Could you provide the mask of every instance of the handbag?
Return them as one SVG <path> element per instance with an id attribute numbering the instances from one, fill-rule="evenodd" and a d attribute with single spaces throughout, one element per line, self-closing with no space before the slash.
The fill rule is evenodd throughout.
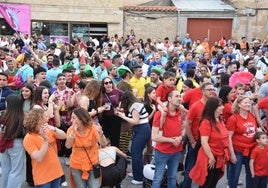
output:
<path id="1" fill-rule="evenodd" d="M 95 178 L 99 178 L 101 174 L 101 170 L 100 165 L 99 163 L 93 165 L 87 152 L 85 147 L 83 145 L 83 149 L 84 149 L 89 160 L 93 167 L 93 173 Z"/>

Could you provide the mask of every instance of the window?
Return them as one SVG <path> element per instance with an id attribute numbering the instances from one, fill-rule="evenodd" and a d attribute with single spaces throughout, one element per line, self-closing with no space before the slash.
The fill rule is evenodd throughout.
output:
<path id="1" fill-rule="evenodd" d="M 107 35 L 108 30 L 107 28 L 107 24 L 90 24 L 90 36 L 94 37 L 99 38 L 104 35 Z"/>
<path id="2" fill-rule="evenodd" d="M 89 24 L 72 24 L 71 27 L 72 25 L 71 29 L 72 27 L 72 32 L 71 37 L 74 37 L 75 35 L 79 37 L 77 38 L 84 38 L 82 39 L 87 40 L 89 36 Z"/>

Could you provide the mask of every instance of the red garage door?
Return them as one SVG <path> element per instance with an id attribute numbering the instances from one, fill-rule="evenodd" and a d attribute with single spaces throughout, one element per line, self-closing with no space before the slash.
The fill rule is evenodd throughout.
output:
<path id="1" fill-rule="evenodd" d="M 224 36 L 227 40 L 231 38 L 232 26 L 232 19 L 203 19 L 190 18 L 188 21 L 187 29 L 187 33 L 189 33 L 192 40 L 200 39 L 201 43 L 204 37 L 208 37 L 209 41 L 210 47 L 214 44 L 215 41 L 219 41 L 222 36 Z"/>

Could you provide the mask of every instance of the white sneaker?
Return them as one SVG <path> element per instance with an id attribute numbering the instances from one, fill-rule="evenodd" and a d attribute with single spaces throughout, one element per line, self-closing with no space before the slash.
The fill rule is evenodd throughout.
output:
<path id="1" fill-rule="evenodd" d="M 67 187 L 68 185 L 69 184 L 65 181 L 61 183 L 62 188 L 63 187 Z"/>
<path id="2" fill-rule="evenodd" d="M 139 185 L 143 184 L 143 181 L 131 180 L 131 183 L 135 185 Z"/>
<path id="3" fill-rule="evenodd" d="M 127 174 L 128 176 L 133 178 L 133 173 L 129 173 Z"/>
<path id="4" fill-rule="evenodd" d="M 239 180 L 238 183 L 238 185 L 243 185 L 243 181 L 241 180 Z"/>

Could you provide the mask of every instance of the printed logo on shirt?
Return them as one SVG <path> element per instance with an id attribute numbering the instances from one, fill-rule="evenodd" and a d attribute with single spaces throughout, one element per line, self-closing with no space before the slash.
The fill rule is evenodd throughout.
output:
<path id="1" fill-rule="evenodd" d="M 253 138 L 255 134 L 255 126 L 250 122 L 246 122 L 248 123 L 245 123 L 242 125 L 246 127 L 245 133 L 242 135 L 249 138 Z"/>

